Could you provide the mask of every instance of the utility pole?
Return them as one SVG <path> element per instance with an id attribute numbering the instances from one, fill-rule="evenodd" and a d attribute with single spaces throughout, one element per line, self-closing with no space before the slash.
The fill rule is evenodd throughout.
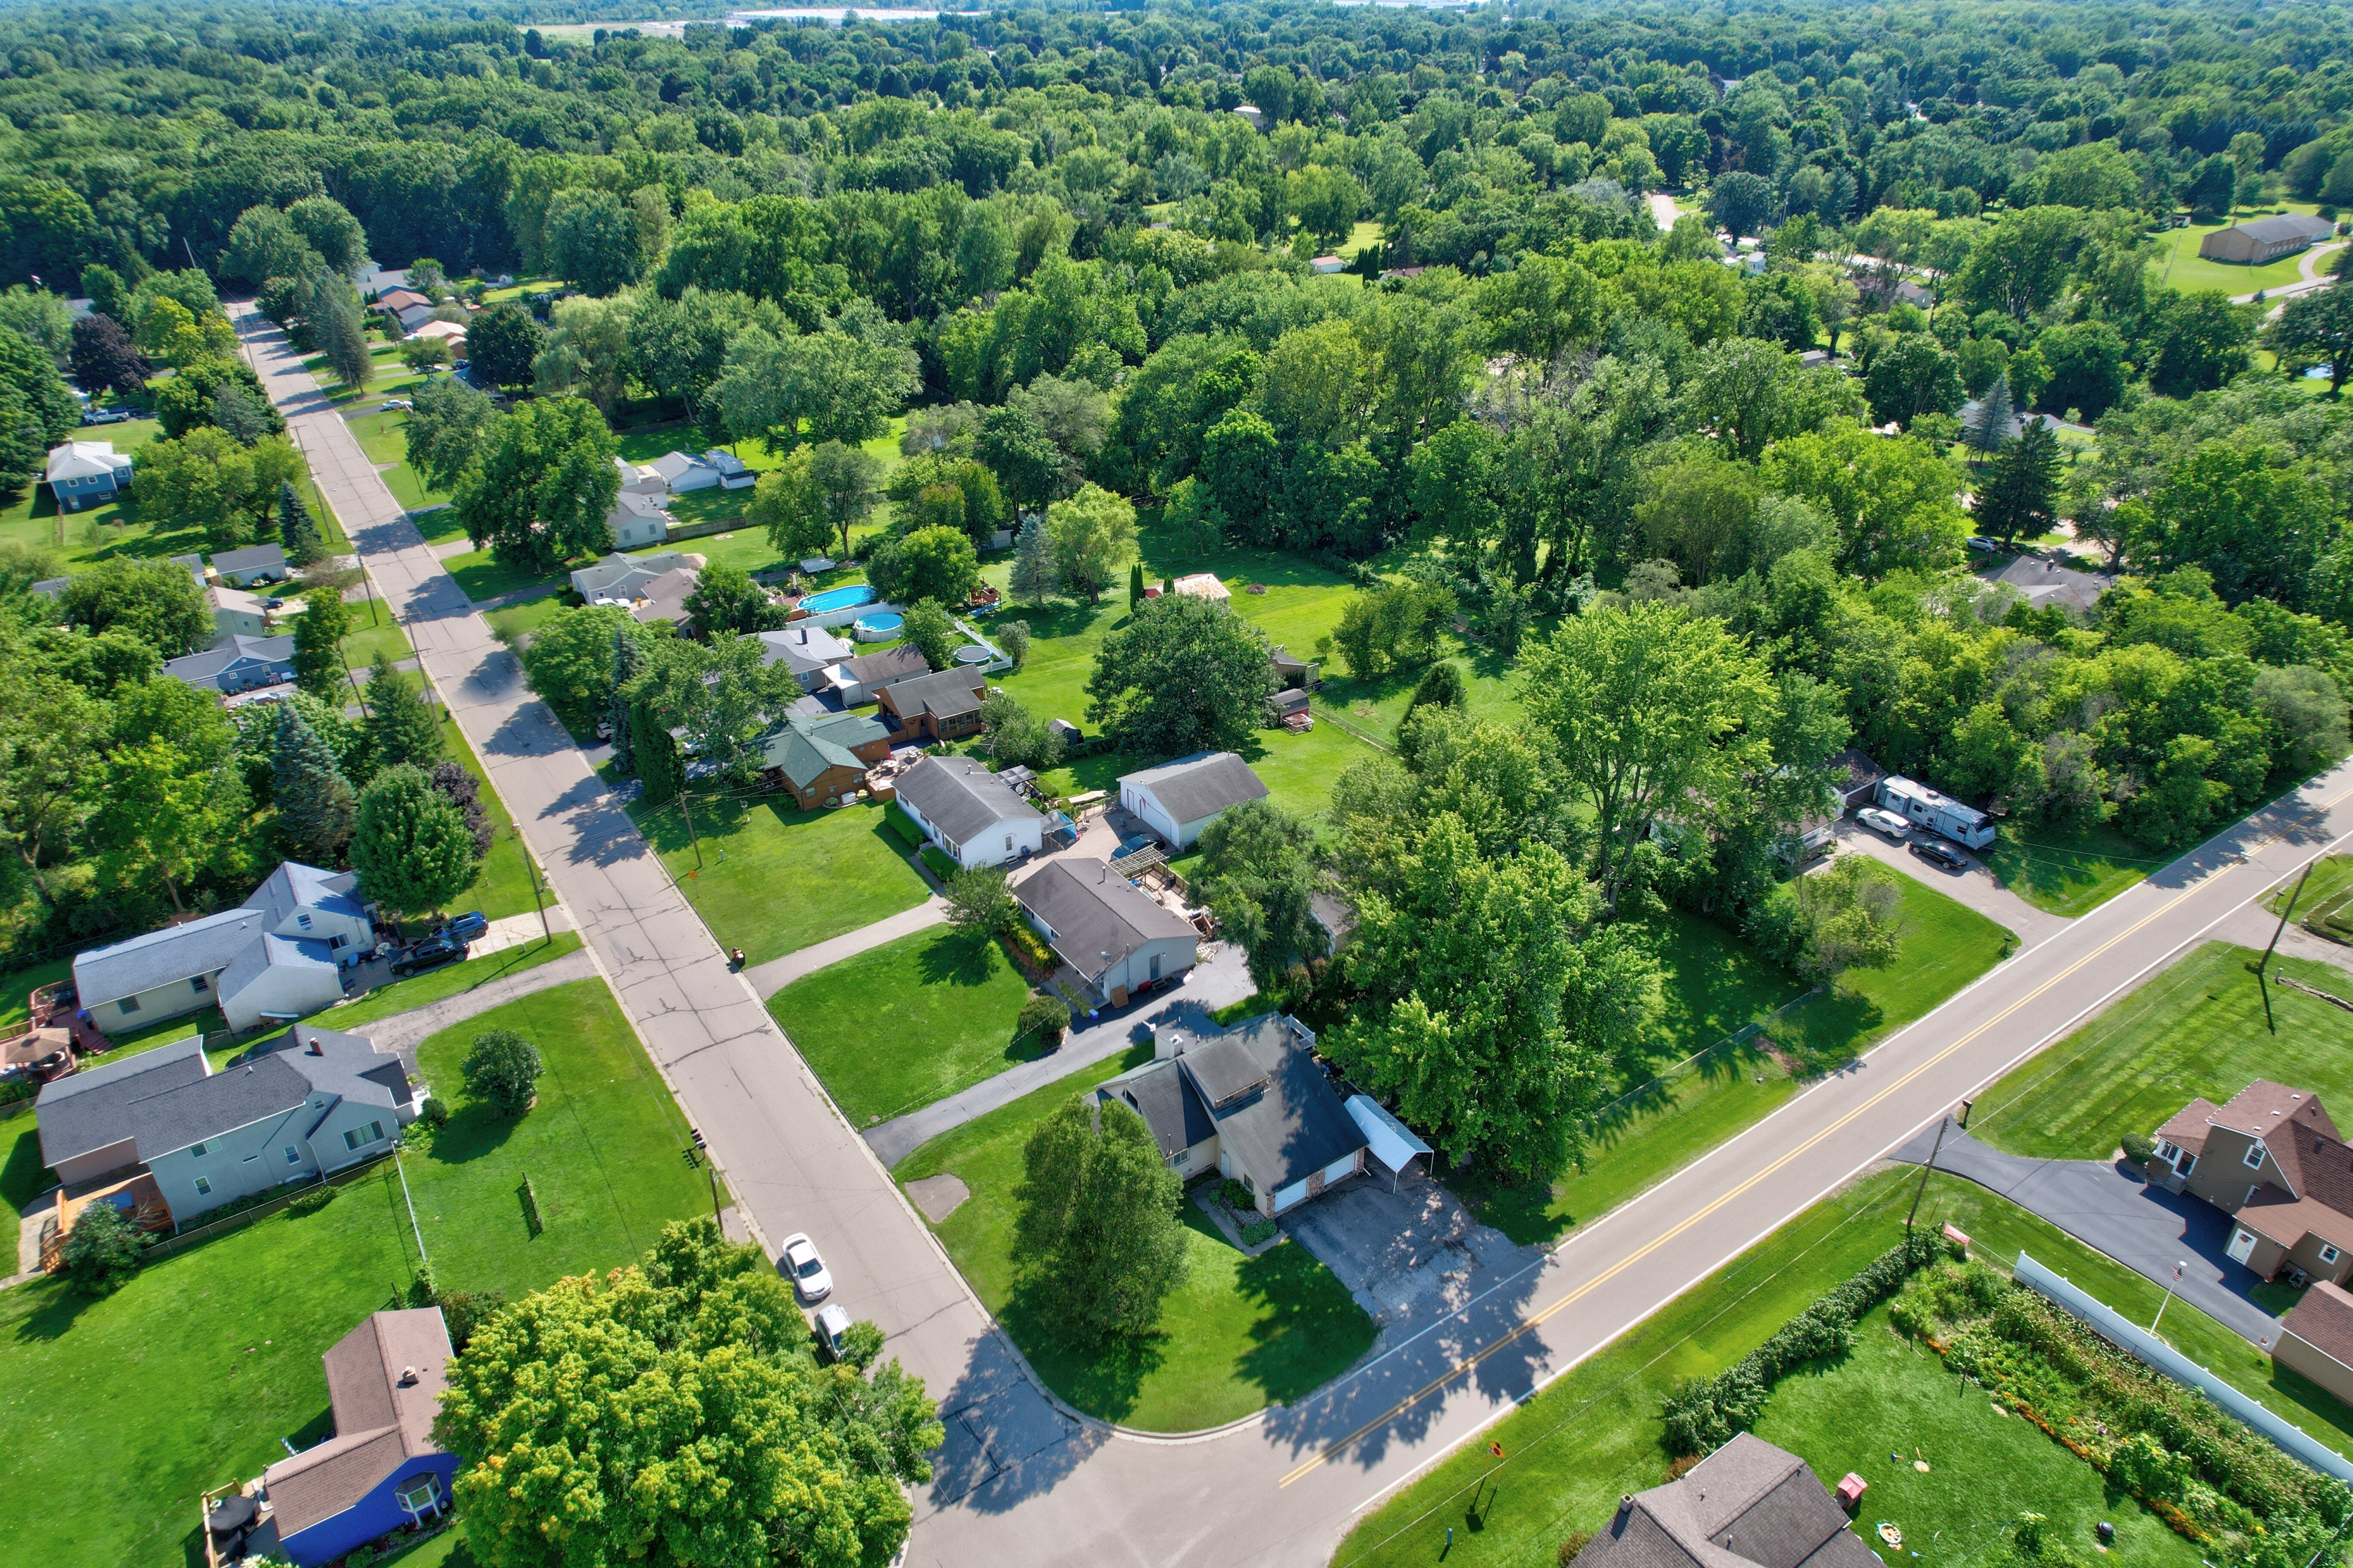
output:
<path id="1" fill-rule="evenodd" d="M 2186 1262 L 2177 1262 L 2171 1279 L 2167 1287 L 2165 1296 L 2152 1321 L 2150 1332 L 2154 1338 L 2165 1310 L 2181 1280 Z"/>
<path id="2" fill-rule="evenodd" d="M 535 859 L 526 846 L 523 849 L 534 897 L 535 909 L 542 920 L 543 941 L 552 942 L 552 932 L 543 901 L 540 877 Z"/>
<path id="3" fill-rule="evenodd" d="M 1923 1166 L 1922 1173 L 1905 1226 L 1908 1240 L 1912 1233 L 1917 1208 L 1924 1194 L 1927 1178 L 1941 1150 L 1941 1141 L 1947 1127 L 1951 1123 L 1949 1114 L 1940 1117 L 1939 1124 L 1929 1159 Z"/>
<path id="4" fill-rule="evenodd" d="M 2316 860 L 2308 861 L 2283 908 L 2274 935 L 2257 963 L 2250 967 L 2256 976 L 2264 1007 L 2268 1032 L 2276 1035 L 2276 1026 L 2268 994 L 2266 968 Z"/>
<path id="5" fill-rule="evenodd" d="M 691 845 L 695 851 L 698 870 L 703 868 L 703 861 L 691 820 L 689 793 L 681 786 L 679 798 L 681 810 Z"/>
<path id="6" fill-rule="evenodd" d="M 405 1170 L 400 1160 L 402 1143 L 396 1140 L 394 1144 L 395 1165 L 403 1188 L 404 1199 L 411 1222 L 419 1254 L 420 1268 L 429 1268 L 429 1261 L 414 1209 L 413 1201 L 405 1176 Z"/>

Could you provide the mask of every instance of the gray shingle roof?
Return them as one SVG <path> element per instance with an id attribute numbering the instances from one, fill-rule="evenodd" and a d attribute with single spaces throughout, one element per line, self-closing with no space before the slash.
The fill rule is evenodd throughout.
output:
<path id="1" fill-rule="evenodd" d="M 950 669 L 912 678 L 891 685 L 891 705 L 903 719 L 928 710 L 937 721 L 978 712 L 986 695 L 986 682 L 965 669 Z"/>
<path id="2" fill-rule="evenodd" d="M 1241 1047 L 1264 1072 L 1264 1088 L 1214 1113 L 1221 1147 L 1270 1194 L 1310 1176 L 1366 1145 L 1365 1136 L 1284 1016 L 1269 1013 L 1237 1025 L 1219 1039 L 1189 1048 L 1178 1060 L 1194 1071 L 1197 1054 L 1231 1045 Z M 1205 1100 L 1213 1098 L 1208 1086 L 1201 1084 Z M 1239 1069 L 1220 1069 L 1232 1077 Z"/>
<path id="3" fill-rule="evenodd" d="M 919 649 L 911 645 L 902 645 L 878 653 L 858 657 L 844 662 L 842 667 L 853 679 L 871 689 L 913 679 L 930 673 L 930 667 Z"/>
<path id="4" fill-rule="evenodd" d="M 202 1079 L 133 1100 L 126 1109 L 141 1161 L 147 1162 L 195 1143 L 302 1107 L 311 1089 L 308 1080 L 274 1053 L 249 1063 L 230 1066 Z"/>
<path id="5" fill-rule="evenodd" d="M 1880 1560 L 1851 1529 L 1843 1512 L 1803 1459 L 1742 1432 L 1680 1479 L 1625 1499 L 1613 1521 L 1575 1559 L 1584 1568 L 1874 1568 Z"/>
<path id="6" fill-rule="evenodd" d="M 163 674 L 195 686 L 216 686 L 220 676 L 234 666 L 250 663 L 281 667 L 290 672 L 294 638 L 290 636 L 257 637 L 235 633 L 213 647 L 164 662 Z"/>
<path id="7" fill-rule="evenodd" d="M 50 1166 L 132 1137 L 129 1106 L 138 1099 L 196 1082 L 206 1075 L 201 1035 L 78 1072 L 43 1086 L 35 1106 L 44 1164 Z"/>
<path id="8" fill-rule="evenodd" d="M 2251 220 L 2234 226 L 2239 231 L 2264 243 L 2301 237 L 2321 237 L 2334 233 L 2334 225 L 2326 220 L 2306 215 L 2285 214 Z"/>
<path id="9" fill-rule="evenodd" d="M 89 1008 L 198 974 L 209 976 L 223 970 L 251 945 L 271 920 L 265 910 L 240 907 L 76 955 L 73 971 L 81 1005 Z"/>
<path id="10" fill-rule="evenodd" d="M 1097 1091 L 1098 1099 L 1118 1100 L 1137 1112 L 1151 1131 L 1165 1159 L 1209 1138 L 1218 1129 L 1200 1096 L 1175 1059 L 1150 1062 L 1104 1084 Z"/>
<path id="11" fill-rule="evenodd" d="M 1001 821 L 1029 821 L 1042 815 L 973 757 L 925 757 L 899 779 L 896 794 L 938 832 L 955 843 L 964 844 Z"/>
<path id="12" fill-rule="evenodd" d="M 1180 825 L 1198 821 L 1241 802 L 1261 798 L 1268 794 L 1267 786 L 1238 754 L 1229 752 L 1198 753 L 1121 777 L 1119 783 L 1146 788 Z"/>
<path id="13" fill-rule="evenodd" d="M 780 629 L 757 634 L 763 646 L 763 665 L 786 662 L 797 677 L 853 657 L 852 645 L 824 628 L 803 621 Z"/>
<path id="14" fill-rule="evenodd" d="M 274 968 L 336 971 L 337 965 L 328 943 L 323 938 L 290 939 L 266 931 L 239 952 L 235 960 L 221 973 L 216 984 L 217 994 L 225 998 L 235 997 L 266 971 Z"/>
<path id="15" fill-rule="evenodd" d="M 1194 937 L 1194 927 L 1099 862 L 1056 859 L 1046 860 L 1013 889 L 1021 904 L 1054 931 L 1052 945 L 1057 952 L 1091 981 L 1153 941 Z"/>
<path id="16" fill-rule="evenodd" d="M 215 570 L 224 574 L 265 570 L 283 574 L 287 567 L 287 559 L 281 546 L 274 543 L 256 545 L 216 553 L 210 559 Z"/>
<path id="17" fill-rule="evenodd" d="M 333 872 L 286 860 L 248 896 L 243 907 L 267 910 L 273 921 L 282 922 L 301 909 L 312 908 L 353 918 L 364 918 L 364 905 L 358 892 L 357 872 Z"/>

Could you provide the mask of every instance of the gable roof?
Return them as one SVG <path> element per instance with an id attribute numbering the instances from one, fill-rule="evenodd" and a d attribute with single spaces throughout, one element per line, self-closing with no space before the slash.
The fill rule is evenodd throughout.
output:
<path id="1" fill-rule="evenodd" d="M 1204 819 L 1231 805 L 1267 795 L 1267 786 L 1238 754 L 1229 752 L 1197 753 L 1120 777 L 1121 785 L 1134 784 L 1149 792 L 1180 825 Z"/>
<path id="2" fill-rule="evenodd" d="M 1056 933 L 1050 941 L 1055 952 L 1090 982 L 1155 940 L 1195 938 L 1193 926 L 1099 862 L 1053 858 L 1042 863 L 1014 886 L 1013 892 L 1023 906 Z"/>
<path id="3" fill-rule="evenodd" d="M 132 466 L 132 458 L 115 453 L 111 441 L 70 441 L 48 450 L 44 478 L 48 482 L 114 473 Z"/>
<path id="4" fill-rule="evenodd" d="M 2292 1333 L 2339 1363 L 2353 1367 L 2353 1294 L 2328 1279 L 2316 1279 L 2291 1312 L 2281 1322 L 2282 1332 Z"/>
<path id="5" fill-rule="evenodd" d="M 274 969 L 306 969 L 332 975 L 339 969 L 328 942 L 324 938 L 289 938 L 265 931 L 257 941 L 245 947 L 219 975 L 216 989 L 222 997 L 235 997 L 265 972 Z M 283 1021 L 290 1021 L 291 1015 L 273 1015 Z"/>
<path id="6" fill-rule="evenodd" d="M 1851 1529 L 1843 1512 L 1801 1458 L 1742 1432 L 1676 1481 L 1621 1499 L 1618 1513 L 1575 1560 L 1588 1568 L 1876 1568 L 1880 1561 Z"/>
<path id="7" fill-rule="evenodd" d="M 301 909 L 313 909 L 356 919 L 365 919 L 365 907 L 357 891 L 358 877 L 355 871 L 335 872 L 286 860 L 244 900 L 243 908 L 265 910 L 274 921 L 283 921 Z"/>
<path id="8" fill-rule="evenodd" d="M 288 565 L 282 546 L 270 542 L 214 553 L 210 559 L 211 567 L 222 574 L 248 572 L 264 569 L 282 574 Z"/>
<path id="9" fill-rule="evenodd" d="M 239 907 L 78 954 L 72 966 L 81 1007 L 88 1008 L 199 974 L 209 976 L 226 969 L 261 932 L 269 921 L 265 910 Z"/>
<path id="10" fill-rule="evenodd" d="M 453 1352 L 440 1308 L 385 1310 L 371 1315 L 322 1355 L 336 1437 L 269 1466 L 263 1479 L 282 1541 L 350 1509 L 411 1459 L 444 1452 L 431 1439 L 431 1427 Z"/>
<path id="11" fill-rule="evenodd" d="M 919 649 L 912 645 L 903 644 L 880 652 L 851 658 L 842 663 L 842 668 L 851 679 L 869 689 L 917 678 L 931 673 L 930 666 Z"/>
<path id="12" fill-rule="evenodd" d="M 698 458 L 678 450 L 672 450 L 645 466 L 660 475 L 667 483 L 672 484 L 696 468 L 710 468 L 713 466 Z"/>
<path id="13" fill-rule="evenodd" d="M 1097 1089 L 1097 1099 L 1123 1102 L 1141 1116 L 1165 1159 L 1207 1140 L 1217 1132 L 1216 1125 L 1192 1082 L 1175 1058 L 1152 1061 L 1110 1080 Z"/>
<path id="14" fill-rule="evenodd" d="M 1221 1035 L 1190 1047 L 1178 1058 L 1210 1107 L 1221 1146 L 1269 1194 L 1297 1183 L 1366 1146 L 1366 1137 L 1309 1053 L 1296 1026 L 1282 1014 L 1270 1013 L 1241 1022 Z M 1255 1068 L 1259 1085 L 1253 1089 L 1250 1075 Z"/>
<path id="15" fill-rule="evenodd" d="M 919 676 L 887 686 L 891 709 L 905 719 L 928 710 L 936 721 L 977 713 L 986 697 L 986 681 L 965 668 L 954 668 Z"/>
<path id="16" fill-rule="evenodd" d="M 237 666 L 251 663 L 290 668 L 293 639 L 290 636 L 256 637 L 234 633 L 212 647 L 164 662 L 162 674 L 192 685 L 216 686 L 220 676 Z"/>
<path id="17" fill-rule="evenodd" d="M 899 778 L 895 793 L 939 833 L 960 845 L 1002 822 L 1041 818 L 1036 807 L 1015 793 L 1010 786 L 970 756 L 924 757 Z"/>
<path id="18" fill-rule="evenodd" d="M 2306 215 L 2284 214 L 2240 223 L 2231 227 L 2261 242 L 2268 243 L 2295 238 L 2316 238 L 2333 234 L 2335 226 L 2327 220 Z"/>
<path id="19" fill-rule="evenodd" d="M 824 628 L 804 620 L 779 629 L 757 634 L 763 646 L 762 665 L 786 662 L 795 675 L 803 675 L 854 657 L 852 644 Z"/>
<path id="20" fill-rule="evenodd" d="M 782 727 L 764 738 L 761 767 L 779 769 L 797 789 L 805 789 L 834 767 L 864 773 L 869 764 L 856 754 L 852 747 L 887 738 L 888 731 L 877 721 L 853 714 L 828 714 L 818 718 L 790 712 Z"/>
<path id="21" fill-rule="evenodd" d="M 196 1081 L 163 1090 L 128 1103 L 125 1108 L 141 1162 L 146 1163 L 195 1143 L 302 1107 L 311 1089 L 307 1079 L 281 1059 L 282 1053 L 269 1053 L 254 1061 L 228 1066 Z"/>
<path id="22" fill-rule="evenodd" d="M 132 1138 L 129 1106 L 138 1099 L 196 1082 L 207 1075 L 202 1037 L 197 1035 L 138 1055 L 90 1068 L 44 1085 L 35 1105 L 44 1165 L 50 1166 Z"/>
<path id="23" fill-rule="evenodd" d="M 1198 573 L 1176 579 L 1172 585 L 1174 594 L 1222 602 L 1230 600 L 1230 593 L 1214 573 Z"/>
<path id="24" fill-rule="evenodd" d="M 691 596 L 699 584 L 699 570 L 690 567 L 677 567 L 661 574 L 644 584 L 638 603 L 632 611 L 633 618 L 641 623 L 659 620 L 675 623 L 687 617 L 686 600 Z"/>

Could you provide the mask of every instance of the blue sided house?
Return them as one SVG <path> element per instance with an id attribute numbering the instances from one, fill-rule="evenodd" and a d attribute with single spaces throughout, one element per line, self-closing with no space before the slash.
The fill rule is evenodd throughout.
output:
<path id="1" fill-rule="evenodd" d="M 50 487 L 60 511 L 74 511 L 108 501 L 130 487 L 133 466 L 132 457 L 115 452 L 111 441 L 73 441 L 48 450 L 43 478 Z"/>
<path id="2" fill-rule="evenodd" d="M 459 1459 L 432 1442 L 431 1430 L 453 1350 L 439 1308 L 378 1310 L 323 1355 L 335 1436 L 267 1468 L 256 1489 L 264 1512 L 262 1529 L 244 1548 L 250 1555 L 271 1556 L 265 1536 L 274 1529 L 277 1552 L 301 1568 L 328 1563 L 405 1525 L 428 1523 L 446 1513 Z"/>

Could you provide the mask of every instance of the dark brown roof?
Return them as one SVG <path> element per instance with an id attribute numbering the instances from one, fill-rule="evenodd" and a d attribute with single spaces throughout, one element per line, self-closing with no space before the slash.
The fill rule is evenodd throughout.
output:
<path id="1" fill-rule="evenodd" d="M 322 1356 L 336 1437 L 269 1466 L 263 1478 L 281 1538 L 291 1536 L 350 1508 L 412 1458 L 441 1452 L 430 1435 L 452 1350 L 439 1308 L 378 1311 L 359 1325 Z"/>
<path id="2" fill-rule="evenodd" d="M 1842 1511 L 1803 1459 L 1743 1432 L 1678 1480 L 1625 1499 L 1610 1524 L 1594 1537 L 1576 1560 L 1584 1568 L 1880 1568 L 1879 1559 L 1850 1528 Z"/>
<path id="3" fill-rule="evenodd" d="M 1195 1088 L 1174 1058 L 1152 1062 L 1105 1084 L 1097 1092 L 1099 1099 L 1117 1100 L 1134 1110 L 1147 1124 L 1165 1159 L 1206 1141 L 1218 1131 L 1215 1123 Z"/>
<path id="4" fill-rule="evenodd" d="M 2291 1312 L 2282 1321 L 2282 1333 L 2292 1333 L 2338 1363 L 2353 1367 L 2353 1294 L 2326 1279 L 2316 1281 Z"/>

